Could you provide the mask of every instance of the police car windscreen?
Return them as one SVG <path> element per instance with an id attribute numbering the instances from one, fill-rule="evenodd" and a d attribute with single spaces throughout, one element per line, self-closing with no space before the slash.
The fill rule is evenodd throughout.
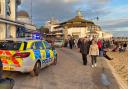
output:
<path id="1" fill-rule="evenodd" d="M 21 42 L 8 41 L 2 41 L 4 42 L 0 42 L 0 50 L 19 50 L 21 45 Z"/>

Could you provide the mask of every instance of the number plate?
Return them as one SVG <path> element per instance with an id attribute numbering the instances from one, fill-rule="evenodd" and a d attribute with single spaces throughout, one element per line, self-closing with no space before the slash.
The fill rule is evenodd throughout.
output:
<path id="1" fill-rule="evenodd" d="M 10 70 L 10 67 L 5 67 L 7 66 L 3 67 L 3 70 Z"/>
<path id="2" fill-rule="evenodd" d="M 3 70 L 14 70 L 14 67 L 5 66 L 4 65 Z"/>

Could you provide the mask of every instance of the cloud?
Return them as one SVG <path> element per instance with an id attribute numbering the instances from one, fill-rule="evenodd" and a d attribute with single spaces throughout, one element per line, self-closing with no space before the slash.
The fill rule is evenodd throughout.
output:
<path id="1" fill-rule="evenodd" d="M 40 25 L 44 23 L 46 21 L 52 17 L 54 17 L 60 20 L 61 21 L 67 20 L 73 18 L 76 14 L 76 10 L 80 8 L 82 11 L 86 11 L 82 13 L 84 14 L 82 15 L 84 15 L 88 18 L 92 18 L 97 15 L 98 16 L 100 16 L 110 13 L 108 9 L 106 7 L 105 9 L 105 4 L 106 6 L 109 1 L 110 3 L 110 0 L 33 0 L 31 1 L 33 1 L 33 4 L 32 8 L 33 12 L 32 16 L 33 14 L 33 19 L 35 23 L 39 25 L 40 23 Z M 26 0 L 22 0 L 22 4 L 19 9 L 23 9 L 27 10 L 30 14 L 31 10 L 31 2 L 30 2 L 31 0 Z"/>
<path id="2" fill-rule="evenodd" d="M 128 6 L 127 4 L 123 5 L 114 5 L 116 4 L 111 2 L 114 0 L 32 0 L 33 2 L 32 11 L 33 9 L 33 19 L 34 23 L 36 23 L 39 27 L 39 25 L 43 25 L 46 21 L 53 17 L 54 17 L 61 21 L 61 22 L 67 20 L 71 19 L 72 18 L 76 15 L 76 10 L 80 9 L 85 17 L 85 19 L 93 19 L 98 16 L 99 17 L 99 21 L 97 22 L 96 20 L 96 24 L 100 25 L 103 29 L 104 30 L 113 32 L 114 30 L 114 34 L 117 31 L 128 31 Z M 31 4 L 30 0 L 22 0 L 22 4 L 19 8 L 19 9 L 23 9 L 29 12 L 30 14 L 31 10 L 30 5 Z M 120 1 L 119 2 L 120 4 Z"/>
<path id="3" fill-rule="evenodd" d="M 127 10 L 128 6 L 127 5 L 123 5 L 123 6 L 114 7 L 110 7 L 108 8 L 110 11 L 110 13 L 100 18 L 100 19 L 98 24 L 104 29 L 110 31 L 120 31 L 118 30 L 124 31 L 128 31 L 128 8 Z"/>
<path id="4" fill-rule="evenodd" d="M 123 15 L 128 15 L 128 7 L 127 5 L 118 7 L 108 7 L 108 4 L 112 1 L 110 0 L 36 0 L 32 0 L 33 2 L 33 20 L 37 25 L 41 25 L 51 18 L 54 17 L 58 19 L 62 22 L 63 21 L 68 20 L 72 18 L 76 15 L 76 10 L 80 8 L 82 12 L 86 19 L 93 19 L 98 16 L 99 16 L 100 20 L 99 23 L 102 28 L 106 30 L 115 30 L 120 28 L 124 28 L 128 26 L 128 19 L 120 17 L 122 16 L 122 13 L 126 13 Z M 22 0 L 23 5 L 19 8 L 21 9 L 25 9 L 26 10 L 30 13 L 31 12 L 30 9 L 31 0 Z M 119 17 L 121 18 L 118 18 Z"/>
<path id="5" fill-rule="evenodd" d="M 97 24 L 99 24 L 103 30 L 108 31 L 115 31 L 113 32 L 118 31 L 128 31 L 128 17 L 126 18 L 113 19 L 103 20 L 98 22 Z"/>

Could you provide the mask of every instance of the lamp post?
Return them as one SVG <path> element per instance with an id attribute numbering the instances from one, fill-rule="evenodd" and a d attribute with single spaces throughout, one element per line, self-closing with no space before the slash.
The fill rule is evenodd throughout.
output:
<path id="1" fill-rule="evenodd" d="M 32 23 L 32 18 L 33 20 L 32 13 L 33 9 L 32 11 L 32 4 L 33 6 L 32 0 L 31 1 L 31 6 L 30 4 L 31 8 L 30 6 L 31 16 L 31 25 Z"/>

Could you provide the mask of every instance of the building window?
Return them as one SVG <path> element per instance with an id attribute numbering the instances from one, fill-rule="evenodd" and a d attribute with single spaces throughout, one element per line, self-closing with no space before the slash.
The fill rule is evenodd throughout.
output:
<path id="1" fill-rule="evenodd" d="M 0 13 L 1 15 L 1 11 L 2 7 L 1 4 L 1 0 L 0 1 Z"/>
<path id="2" fill-rule="evenodd" d="M 8 0 L 6 2 L 6 12 L 7 16 L 10 16 L 11 14 L 10 4 L 12 4 L 10 2 L 12 1 Z"/>

